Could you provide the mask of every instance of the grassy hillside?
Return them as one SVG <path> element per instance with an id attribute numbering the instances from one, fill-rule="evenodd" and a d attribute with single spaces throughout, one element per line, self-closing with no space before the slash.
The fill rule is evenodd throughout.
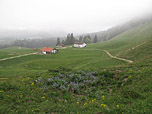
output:
<path id="1" fill-rule="evenodd" d="M 59 53 L 50 55 L 31 55 L 4 61 L 0 61 L 0 113 L 41 113 L 46 113 L 59 114 L 63 113 L 68 114 L 95 114 L 93 113 L 102 114 L 150 114 L 152 109 L 152 72 L 152 22 L 147 22 L 128 30 L 123 33 L 118 35 L 111 40 L 101 43 L 89 44 L 88 47 L 80 49 L 76 48 L 67 48 L 59 51 Z M 8 48 L 10 49 L 0 50 L 0 58 L 10 57 L 12 52 L 16 52 L 17 55 L 34 52 L 29 49 Z M 114 56 L 115 56 L 135 61 L 132 64 L 109 57 L 103 50 L 107 50 Z"/>
<path id="2" fill-rule="evenodd" d="M 118 25 L 109 29 L 105 30 L 106 31 L 101 31 L 93 33 L 89 33 L 85 35 L 90 35 L 92 39 L 93 38 L 95 37 L 96 34 L 98 38 L 98 41 L 106 41 L 112 39 L 118 35 L 119 35 L 131 29 L 141 25 L 142 24 L 148 23 L 148 22 L 152 21 L 152 16 L 149 15 L 148 17 L 145 17 L 137 19 L 138 18 L 134 19 L 133 19 L 127 22 L 120 25 Z"/>
<path id="3" fill-rule="evenodd" d="M 89 45 L 89 48 L 100 49 L 104 49 L 108 50 L 111 54 L 116 56 L 125 58 L 135 60 L 135 61 L 142 58 L 147 57 L 147 53 L 148 55 L 152 55 L 151 49 L 152 35 L 152 20 L 151 22 L 143 23 L 145 24 L 140 24 L 140 25 L 125 32 L 119 35 L 108 41 L 106 41 L 102 43 L 100 43 Z"/>

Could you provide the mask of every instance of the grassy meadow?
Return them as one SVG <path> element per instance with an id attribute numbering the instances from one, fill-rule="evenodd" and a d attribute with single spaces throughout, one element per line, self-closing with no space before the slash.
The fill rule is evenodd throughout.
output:
<path id="1" fill-rule="evenodd" d="M 30 114 L 37 113 L 41 114 L 45 113 L 58 114 L 129 114 L 150 114 L 152 110 L 152 62 L 152 31 L 151 33 L 152 23 L 145 23 L 117 36 L 111 40 L 100 43 L 90 44 L 85 48 L 80 49 L 68 47 L 68 48 L 59 50 L 58 54 L 46 55 L 42 55 L 38 54 L 15 58 L 3 61 L 0 61 L 0 114 L 13 114 L 20 113 L 18 114 L 26 113 Z M 24 54 L 34 52 L 32 49 L 12 47 L 13 48 L 0 49 L 0 59 Z M 103 50 L 108 50 L 113 55 L 135 61 L 132 64 L 109 57 Z"/>
<path id="2" fill-rule="evenodd" d="M 25 54 L 34 52 L 36 52 L 31 49 L 22 47 L 10 47 L 8 48 L 0 49 L 0 59 L 11 57 Z"/>
<path id="3" fill-rule="evenodd" d="M 25 73 L 32 72 L 38 72 L 45 71 L 52 68 L 59 67 L 66 67 L 76 69 L 82 69 L 80 68 L 87 69 L 91 69 L 104 68 L 109 67 L 123 65 L 128 63 L 110 58 L 105 52 L 98 50 L 99 51 L 91 50 L 83 50 L 79 49 L 77 50 L 73 48 L 66 48 L 68 49 L 63 49 L 58 52 L 57 54 L 49 55 L 39 55 L 41 54 L 25 56 L 25 57 L 16 58 L 4 61 L 0 61 L 0 66 L 1 76 L 2 76 L 6 77 L 19 75 L 20 77 L 20 72 L 22 75 L 25 71 Z M 21 54 L 32 52 L 32 50 L 25 49 L 16 49 L 16 52 L 22 52 L 19 54 L 23 55 Z M 5 48 L 5 53 L 9 54 L 8 53 L 13 51 L 15 50 L 9 51 L 12 49 L 8 49 L 9 50 L 7 53 L 7 48 L 6 50 Z M 6 58 L 6 55 L 5 56 Z M 11 73 L 12 72 L 14 73 Z"/>

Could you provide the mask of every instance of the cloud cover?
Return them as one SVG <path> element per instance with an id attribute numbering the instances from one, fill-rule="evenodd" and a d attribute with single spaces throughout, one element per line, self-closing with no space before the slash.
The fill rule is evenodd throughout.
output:
<path id="1" fill-rule="evenodd" d="M 17 29 L 22 30 L 26 29 L 35 30 L 50 30 L 71 32 L 82 33 L 89 32 L 93 32 L 106 29 L 106 28 L 122 23 L 135 17 L 141 16 L 151 11 L 151 7 L 152 1 L 150 0 L 0 0 L 0 28 L 11 29 Z"/>

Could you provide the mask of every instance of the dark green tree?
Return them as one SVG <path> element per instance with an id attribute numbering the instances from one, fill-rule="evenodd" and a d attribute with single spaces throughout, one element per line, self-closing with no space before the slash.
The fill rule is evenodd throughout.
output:
<path id="1" fill-rule="evenodd" d="M 68 33 L 65 43 L 66 45 L 70 45 L 74 43 L 75 41 L 75 36 L 74 38 L 73 33 L 69 34 Z"/>
<path id="2" fill-rule="evenodd" d="M 60 44 L 60 38 L 58 36 L 57 40 L 57 44 L 56 45 Z"/>
<path id="3" fill-rule="evenodd" d="M 62 40 L 61 44 L 65 44 L 65 42 L 66 41 Z"/>
<path id="4" fill-rule="evenodd" d="M 83 42 L 87 43 L 91 43 L 92 42 L 91 39 L 90 35 L 86 35 L 88 36 L 84 36 L 84 38 Z"/>
<path id="5" fill-rule="evenodd" d="M 79 38 L 79 42 L 83 42 L 83 36 L 80 36 Z"/>
<path id="6" fill-rule="evenodd" d="M 71 42 L 69 43 L 74 44 L 75 40 L 75 36 L 74 38 L 73 33 L 71 33 Z"/>
<path id="7" fill-rule="evenodd" d="M 93 42 L 93 43 L 97 43 L 98 39 L 97 41 L 97 35 L 95 35 Z"/>
<path id="8" fill-rule="evenodd" d="M 68 45 L 70 44 L 70 34 L 68 34 L 66 39 L 65 44 Z"/>

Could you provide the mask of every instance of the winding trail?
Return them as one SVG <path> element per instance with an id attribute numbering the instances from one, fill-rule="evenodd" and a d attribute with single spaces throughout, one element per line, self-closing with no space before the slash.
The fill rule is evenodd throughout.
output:
<path id="1" fill-rule="evenodd" d="M 128 50 L 125 51 L 128 52 L 132 50 L 134 50 L 139 47 L 147 43 L 147 41 L 144 42 L 133 47 L 128 49 Z M 123 52 L 121 52 L 116 55 L 117 56 L 118 56 Z"/>
<path id="2" fill-rule="evenodd" d="M 133 61 L 131 60 L 126 59 L 117 57 L 110 54 L 111 53 L 106 50 L 98 49 L 81 49 L 84 50 L 99 50 L 104 51 L 108 56 L 109 54 L 109 57 L 119 60 L 124 61 L 129 63 L 133 63 Z"/>
<path id="3" fill-rule="evenodd" d="M 142 43 L 138 45 L 137 45 L 132 48 L 133 50 L 147 43 L 146 41 Z"/>
<path id="4" fill-rule="evenodd" d="M 124 61 L 129 63 L 133 63 L 133 61 L 126 59 L 117 57 L 110 54 L 107 50 L 102 50 L 108 54 L 106 55 L 108 55 L 112 58 Z"/>
<path id="5" fill-rule="evenodd" d="M 22 55 L 15 56 L 6 58 L 0 59 L 0 61 L 3 61 L 11 59 L 17 58 L 30 55 L 37 54 L 37 52 L 33 53 L 30 53 Z"/>

